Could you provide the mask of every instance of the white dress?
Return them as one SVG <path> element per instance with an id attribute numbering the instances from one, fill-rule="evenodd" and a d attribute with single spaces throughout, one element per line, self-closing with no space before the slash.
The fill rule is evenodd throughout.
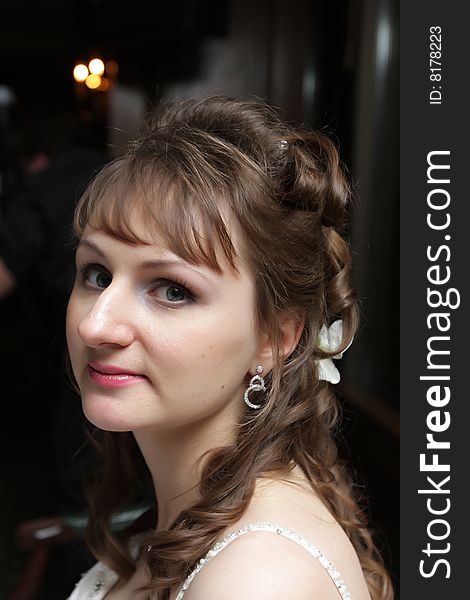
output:
<path id="1" fill-rule="evenodd" d="M 318 548 L 299 534 L 291 530 L 270 522 L 261 522 L 245 526 L 227 535 L 222 541 L 217 543 L 199 562 L 183 583 L 175 600 L 182 600 L 186 591 L 194 578 L 207 563 L 232 542 L 240 536 L 250 532 L 265 531 L 280 535 L 300 545 L 316 559 L 328 573 L 340 596 L 344 600 L 352 600 L 351 595 L 336 568 Z M 84 574 L 67 600 L 102 600 L 118 579 L 118 575 L 103 563 L 99 562 Z M 131 550 L 135 552 L 138 545 L 134 540 L 134 544 Z"/>

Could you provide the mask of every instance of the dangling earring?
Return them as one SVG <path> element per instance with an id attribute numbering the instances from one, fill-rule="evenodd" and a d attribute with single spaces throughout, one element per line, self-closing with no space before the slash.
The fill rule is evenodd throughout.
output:
<path id="1" fill-rule="evenodd" d="M 244 400 L 247 405 L 253 409 L 257 409 L 261 408 L 262 404 L 254 404 L 249 400 L 249 396 L 250 392 L 257 392 L 261 391 L 266 392 L 265 382 L 261 374 L 263 372 L 263 368 L 260 364 L 256 368 L 256 375 L 254 375 L 250 381 L 249 385 L 244 394 Z"/>

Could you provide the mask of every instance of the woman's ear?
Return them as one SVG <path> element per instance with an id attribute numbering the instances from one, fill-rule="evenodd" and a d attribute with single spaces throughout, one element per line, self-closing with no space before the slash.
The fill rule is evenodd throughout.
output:
<path id="1" fill-rule="evenodd" d="M 304 327 L 305 319 L 291 313 L 284 312 L 279 317 L 279 331 L 280 335 L 279 344 L 280 353 L 284 359 L 288 358 L 295 349 L 298 343 Z M 262 365 L 265 372 L 272 369 L 274 361 L 273 339 L 269 332 L 265 332 L 259 349 L 258 360 L 258 364 Z"/>

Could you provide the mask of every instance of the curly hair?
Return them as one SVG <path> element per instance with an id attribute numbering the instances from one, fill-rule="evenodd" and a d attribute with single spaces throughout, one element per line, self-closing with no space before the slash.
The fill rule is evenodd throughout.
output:
<path id="1" fill-rule="evenodd" d="M 152 551 L 145 553 L 152 579 L 146 589 L 152 598 L 167 599 L 228 526 L 235 525 L 248 507 L 258 478 L 289 473 L 292 463 L 299 466 L 316 492 L 348 535 L 358 555 L 373 600 L 390 600 L 393 596 L 392 584 L 355 496 L 354 485 L 338 455 L 335 434 L 340 412 L 338 401 L 330 384 L 318 379 L 317 359 L 331 357 L 317 346 L 321 326 L 342 318 L 343 325 L 342 350 L 351 342 L 358 324 L 357 296 L 350 283 L 351 255 L 345 236 L 351 192 L 336 146 L 326 134 L 291 127 L 281 121 L 275 110 L 260 100 L 214 97 L 163 104 L 151 114 L 145 128 L 123 156 L 109 163 L 97 176 L 80 201 L 75 216 L 75 232 L 80 237 L 87 223 L 130 243 L 142 242 L 130 226 L 136 209 L 176 254 L 191 262 L 206 264 L 220 273 L 220 252 L 236 271 L 236 254 L 222 213 L 228 210 L 239 226 L 256 284 L 255 324 L 271 333 L 275 354 L 273 370 L 269 373 L 267 399 L 255 417 L 248 407 L 242 415 L 233 444 L 212 450 L 204 456 L 199 500 L 179 514 L 169 528 L 151 534 Z M 137 497 L 150 477 L 132 433 L 96 432 L 104 439 L 106 462 L 90 488 L 91 505 L 88 538 L 95 555 L 109 564 L 122 578 L 129 578 L 136 568 L 126 543 L 111 531 L 111 515 Z M 286 360 L 280 353 L 279 313 L 286 311 L 305 326 L 294 352 Z"/>

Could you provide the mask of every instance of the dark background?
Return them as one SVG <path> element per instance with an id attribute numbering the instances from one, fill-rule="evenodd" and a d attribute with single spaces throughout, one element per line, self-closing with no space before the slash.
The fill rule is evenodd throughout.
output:
<path id="1" fill-rule="evenodd" d="M 468 268 L 468 122 L 467 81 L 460 76 L 467 56 L 460 50 L 470 17 L 470 5 L 456 1 L 443 4 L 437 0 L 430 0 L 423 3 L 402 3 L 401 52 L 402 56 L 401 83 L 401 132 L 400 155 L 402 208 L 400 221 L 401 269 L 401 381 L 402 413 L 401 474 L 402 586 L 410 598 L 458 598 L 468 579 L 467 552 L 469 530 L 468 509 L 469 464 L 468 425 L 470 418 L 468 395 L 468 302 L 470 295 Z M 430 472 L 420 467 L 420 454 L 431 455 L 427 437 L 431 426 L 428 416 L 433 408 L 426 397 L 431 386 L 439 384 L 448 388 L 450 399 L 445 409 L 451 425 L 439 434 L 449 443 L 449 449 L 436 451 L 435 461 L 448 466 L 450 470 Z M 440 265 L 442 271 L 449 266 L 449 281 L 438 287 L 433 281 L 428 252 L 444 244 L 449 244 L 450 258 Z M 438 342 L 449 352 L 437 362 L 430 351 L 435 348 L 436 337 L 443 335 L 428 319 L 430 314 L 444 310 L 449 314 L 448 340 Z M 448 227 L 439 230 L 429 227 L 428 216 L 435 225 L 437 211 L 431 209 L 436 190 L 447 190 L 451 202 L 445 211 L 450 219 Z M 429 152 L 446 151 L 447 176 L 441 175 L 439 184 L 427 173 Z M 428 291 L 437 289 L 444 295 L 453 288 L 459 292 L 460 304 L 457 308 L 432 307 L 434 294 L 428 300 Z M 431 37 L 437 25 L 441 34 L 441 55 L 432 55 Z M 448 492 L 439 496 L 431 493 L 432 482 L 444 481 L 440 489 Z M 438 89 L 442 95 L 440 104 L 430 104 L 430 93 Z M 436 65 L 429 61 L 439 56 L 442 70 L 431 72 Z M 435 377 L 439 374 L 450 380 L 420 380 L 421 376 Z M 440 499 L 441 508 L 442 514 L 434 515 Z M 434 73 L 440 73 L 439 81 L 434 81 Z M 454 290 L 449 297 L 457 297 Z"/>
<path id="2" fill-rule="evenodd" d="M 398 215 L 398 0 L 189 0 L 121 3 L 108 0 L 62 0 L 38 2 L 3 2 L 0 24 L 0 202 L 4 203 L 21 180 L 14 157 L 21 127 L 27 116 L 40 110 L 74 112 L 95 143 L 111 156 L 117 156 L 151 104 L 159 100 L 216 93 L 263 96 L 280 108 L 288 121 L 328 131 L 339 144 L 341 155 L 358 192 L 350 231 L 355 263 L 355 277 L 361 303 L 362 323 L 356 339 L 342 361 L 343 381 L 338 387 L 344 408 L 342 451 L 351 462 L 364 489 L 363 498 L 392 576 L 398 581 L 399 454 Z M 0 598 L 7 598 L 31 554 L 16 547 L 15 532 L 19 523 L 27 519 L 53 515 L 58 509 L 48 463 L 48 450 L 43 431 L 48 413 L 48 382 L 40 368 L 43 363 L 42 333 L 35 310 L 24 316 L 24 293 L 34 307 L 34 289 L 25 288 L 0 303 L 0 349 L 3 415 L 2 426 L 0 533 Z M 73 81 L 72 70 L 76 62 L 86 62 L 94 56 L 117 61 L 120 69 L 111 92 L 92 92 Z M 63 599 L 67 582 L 54 586 L 54 550 L 35 598 Z M 11 102 L 4 101 L 6 88 L 12 95 Z"/>

